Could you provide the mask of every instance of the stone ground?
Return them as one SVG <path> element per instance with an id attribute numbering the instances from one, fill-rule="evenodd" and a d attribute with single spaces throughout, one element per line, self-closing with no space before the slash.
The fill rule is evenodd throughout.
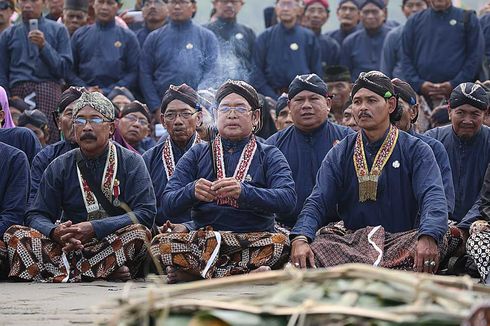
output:
<path id="1" fill-rule="evenodd" d="M 75 284 L 51 284 L 29 283 L 16 283 L 4 282 L 0 283 L 0 326 L 6 325 L 33 326 L 43 325 L 47 326 L 70 325 L 93 325 L 106 320 L 112 316 L 113 311 L 109 308 L 100 308 L 101 305 L 109 303 L 111 299 L 116 299 L 122 297 L 125 290 L 125 283 L 98 281 L 98 282 Z M 247 295 L 253 293 L 253 287 L 247 286 L 237 286 L 227 291 Z M 131 284 L 130 292 L 142 291 L 152 283 L 137 282 Z M 225 291 L 206 291 L 206 298 L 218 297 L 224 295 Z"/>

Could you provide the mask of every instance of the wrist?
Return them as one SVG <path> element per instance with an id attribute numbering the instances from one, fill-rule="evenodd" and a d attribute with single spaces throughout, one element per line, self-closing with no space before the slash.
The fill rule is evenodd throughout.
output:
<path id="1" fill-rule="evenodd" d="M 302 235 L 297 235 L 299 236 L 294 237 L 291 242 L 292 245 L 295 242 L 303 242 L 309 244 L 308 238 L 306 236 Z"/>

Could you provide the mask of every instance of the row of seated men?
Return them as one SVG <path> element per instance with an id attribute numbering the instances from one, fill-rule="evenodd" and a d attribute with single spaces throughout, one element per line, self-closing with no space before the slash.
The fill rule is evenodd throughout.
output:
<path id="1" fill-rule="evenodd" d="M 208 141 L 202 140 L 196 130 L 202 119 L 197 93 L 188 85 L 170 86 L 161 102 L 161 119 L 172 123 L 167 137 L 141 157 L 110 140 L 114 130 L 114 105 L 100 93 L 81 91 L 64 103 L 72 118 L 73 143 L 68 140 L 49 146 L 35 157 L 31 174 L 25 154 L 0 142 L 1 168 L 5 174 L 0 187 L 2 248 L 0 252 L 1 264 L 10 279 L 49 282 L 74 282 L 104 279 L 128 280 L 139 276 L 147 256 L 152 257 L 157 269 L 166 273 L 169 283 L 226 276 L 281 268 L 289 261 L 298 268 L 326 267 L 352 262 L 358 262 L 389 268 L 435 273 L 445 269 L 453 257 L 469 257 L 484 282 L 488 274 L 488 223 L 490 172 L 485 175 L 489 161 L 489 129 L 481 124 L 489 105 L 485 91 L 478 85 L 464 82 L 452 91 L 450 101 L 451 126 L 433 129 L 426 135 L 417 135 L 411 126 L 418 112 L 415 93 L 406 82 L 390 79 L 378 71 L 359 74 L 351 93 L 353 114 L 361 131 L 356 132 L 327 121 L 330 104 L 326 84 L 315 74 L 297 76 L 288 88 L 288 104 L 294 124 L 262 142 L 254 135 L 260 127 L 260 104 L 256 90 L 244 81 L 226 81 L 217 91 L 215 117 L 217 133 L 210 132 Z"/>

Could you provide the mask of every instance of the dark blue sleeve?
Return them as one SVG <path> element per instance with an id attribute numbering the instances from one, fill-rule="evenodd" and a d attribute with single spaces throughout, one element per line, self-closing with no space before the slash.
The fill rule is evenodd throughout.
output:
<path id="1" fill-rule="evenodd" d="M 448 213 L 451 214 L 454 212 L 455 202 L 455 192 L 451 168 L 448 155 L 445 149 L 443 144 L 438 141 L 435 141 L 433 147 L 433 151 L 440 170 L 443 183 L 446 200 L 447 201 Z"/>
<path id="2" fill-rule="evenodd" d="M 267 44 L 268 40 L 267 35 L 267 31 L 262 34 L 256 39 L 255 45 L 253 53 L 253 83 L 258 92 L 266 96 L 273 98 L 277 98 L 277 95 L 272 87 L 268 83 L 265 75 L 267 60 Z"/>
<path id="3" fill-rule="evenodd" d="M 485 43 L 480 25 L 475 13 L 472 11 L 470 18 L 468 29 L 465 33 L 466 60 L 461 70 L 450 82 L 453 88 L 459 85 L 460 83 L 474 80 L 481 67 L 484 53 L 484 49 Z"/>
<path id="4" fill-rule="evenodd" d="M 71 41 L 71 49 L 73 57 L 73 65 L 71 70 L 67 72 L 66 79 L 71 85 L 83 87 L 88 87 L 89 85 L 83 80 L 79 76 L 79 67 L 80 61 L 79 54 L 81 50 L 79 49 L 83 44 L 79 40 L 82 33 L 86 29 L 78 29 L 73 35 Z"/>
<path id="5" fill-rule="evenodd" d="M 322 53 L 320 43 L 317 37 L 313 36 L 312 35 L 313 41 L 313 43 L 310 49 L 311 52 L 310 57 L 310 62 L 309 67 L 312 73 L 314 73 L 318 75 L 319 76 L 323 76 L 322 60 L 321 55 Z"/>
<path id="6" fill-rule="evenodd" d="M 161 202 L 165 216 L 175 216 L 181 214 L 190 209 L 195 204 L 199 202 L 195 197 L 195 182 L 197 181 L 198 161 L 198 153 L 195 149 L 200 147 L 200 145 L 196 145 L 189 149 L 177 163 L 174 173 L 168 182 L 162 197 Z"/>
<path id="7" fill-rule="evenodd" d="M 276 148 L 272 148 L 267 155 L 265 163 L 266 179 L 267 188 L 260 188 L 244 182 L 241 187 L 242 189 L 238 202 L 240 208 L 259 210 L 272 213 L 284 214 L 293 211 L 297 201 L 294 183 L 291 170 L 284 155 Z"/>
<path id="8" fill-rule="evenodd" d="M 159 108 L 161 100 L 158 94 L 157 90 L 153 81 L 153 73 L 156 68 L 155 59 L 159 52 L 154 48 L 158 37 L 155 33 L 151 33 L 147 38 L 143 46 L 140 57 L 139 74 L 139 78 L 140 88 L 142 92 L 145 99 L 147 105 L 151 112 L 155 112 Z"/>
<path id="9" fill-rule="evenodd" d="M 59 79 L 64 78 L 67 73 L 71 70 L 73 62 L 72 51 L 70 45 L 70 39 L 68 31 L 64 25 L 59 25 L 62 27 L 57 29 L 57 33 L 56 37 L 58 46 L 55 48 L 46 41 L 44 47 L 40 51 L 40 57 L 45 64 L 50 68 L 52 74 L 58 77 Z"/>
<path id="10" fill-rule="evenodd" d="M 131 209 L 131 213 L 129 213 L 117 216 L 107 217 L 103 219 L 91 221 L 96 235 L 99 240 L 116 231 L 126 226 L 138 223 L 150 228 L 153 226 L 156 213 L 156 201 L 154 192 L 150 177 L 142 158 L 138 155 L 133 155 L 126 159 L 127 169 L 125 177 L 126 188 L 121 190 L 126 193 L 125 197 L 126 203 Z"/>
<path id="11" fill-rule="evenodd" d="M 447 205 L 440 171 L 433 153 L 429 146 L 420 140 L 418 142 L 420 145 L 413 150 L 412 161 L 412 185 L 414 193 L 420 208 L 420 215 L 419 236 L 424 235 L 430 236 L 439 243 L 442 239 L 448 228 L 448 216 Z"/>
<path id="12" fill-rule="evenodd" d="M 31 164 L 34 159 L 35 156 L 41 151 L 42 147 L 39 140 L 32 130 L 28 129 L 29 128 L 24 128 L 26 131 L 23 138 L 24 140 L 23 142 L 25 153 L 27 156 L 29 163 Z"/>
<path id="13" fill-rule="evenodd" d="M 328 62 L 328 65 L 338 65 L 340 62 L 340 50 L 341 52 L 340 46 L 336 40 L 332 38 L 330 38 L 331 44 L 330 49 L 331 53 L 329 57 L 330 57 L 330 62 Z"/>
<path id="14" fill-rule="evenodd" d="M 402 68 L 404 72 L 407 81 L 414 89 L 418 93 L 420 93 L 420 89 L 425 80 L 420 77 L 414 64 L 416 57 L 415 51 L 416 47 L 414 46 L 416 37 L 415 32 L 414 23 L 414 19 L 409 18 L 406 24 L 403 29 L 402 36 L 402 52 L 401 56 L 402 62 Z"/>
<path id="15" fill-rule="evenodd" d="M 50 162 L 46 162 L 46 159 L 43 152 L 39 152 L 35 157 L 32 162 L 31 171 L 31 183 L 29 199 L 29 205 L 33 202 L 39 188 L 39 185 L 44 172 Z"/>
<path id="16" fill-rule="evenodd" d="M 200 87 L 205 88 L 213 86 L 213 81 L 216 80 L 217 71 L 219 58 L 219 44 L 217 39 L 213 32 L 206 30 L 206 34 L 205 51 L 203 54 L 205 58 L 203 65 L 203 78 L 201 82 Z"/>
<path id="17" fill-rule="evenodd" d="M 121 79 L 106 89 L 104 89 L 104 93 L 107 94 L 116 86 L 125 87 L 129 89 L 133 89 L 137 85 L 138 77 L 138 68 L 140 60 L 140 46 L 136 36 L 132 31 L 128 31 L 126 36 L 128 45 L 125 49 L 124 60 L 125 58 L 125 71 L 122 79 Z"/>
<path id="18" fill-rule="evenodd" d="M 353 75 L 353 68 L 354 70 L 353 64 L 351 58 L 352 49 L 351 48 L 351 38 L 347 38 L 342 44 L 341 47 L 340 64 L 347 67 L 351 73 L 354 81 L 358 77 Z"/>
<path id="19" fill-rule="evenodd" d="M 3 188 L 0 192 L 3 192 L 3 199 L 0 205 L 0 239 L 2 238 L 5 231 L 12 225 L 24 225 L 24 215 L 27 204 L 29 185 L 29 164 L 26 156 L 22 151 L 18 150 L 9 158 L 6 170 L 2 171 L 2 176 L 0 179 L 0 183 Z M 5 177 L 6 182 L 2 182 Z"/>
<path id="20" fill-rule="evenodd" d="M 380 70 L 389 77 L 393 79 L 393 73 L 396 63 L 396 49 L 394 48 L 396 39 L 396 34 L 392 32 L 388 33 L 384 42 L 383 47 L 381 59 Z"/>
<path id="21" fill-rule="evenodd" d="M 11 26 L 10 28 L 1 33 L 0 34 L 0 84 L 6 91 L 9 95 L 9 82 L 10 68 L 9 70 L 10 64 L 10 55 L 8 49 L 8 40 L 11 34 Z"/>
<path id="22" fill-rule="evenodd" d="M 315 235 L 318 229 L 330 222 L 327 212 L 337 205 L 341 182 L 340 177 L 344 174 L 341 167 L 343 163 L 341 159 L 340 154 L 344 149 L 346 145 L 346 141 L 342 141 L 328 152 L 318 172 L 315 185 L 310 196 L 306 199 L 305 203 L 296 223 L 291 232 L 291 236 L 299 235 L 303 235 L 307 237 L 312 241 L 315 239 Z"/>

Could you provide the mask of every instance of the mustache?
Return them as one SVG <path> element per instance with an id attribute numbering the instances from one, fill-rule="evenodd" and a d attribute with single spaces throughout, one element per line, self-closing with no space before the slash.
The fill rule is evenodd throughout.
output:
<path id="1" fill-rule="evenodd" d="M 89 140 L 97 140 L 97 138 L 94 134 L 90 133 L 85 133 L 87 134 L 83 134 L 80 138 L 80 141 Z"/>

